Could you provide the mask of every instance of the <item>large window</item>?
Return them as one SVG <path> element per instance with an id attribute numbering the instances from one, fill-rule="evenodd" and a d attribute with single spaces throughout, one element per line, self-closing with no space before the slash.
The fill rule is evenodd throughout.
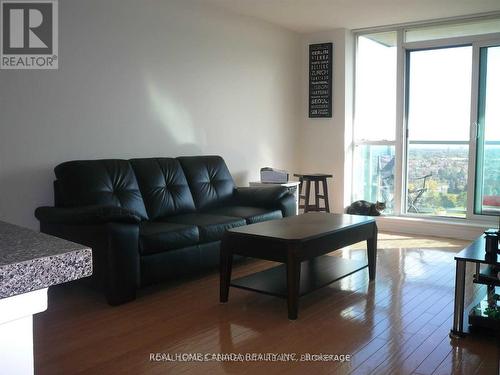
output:
<path id="1" fill-rule="evenodd" d="M 397 28 L 382 32 L 360 33 L 357 38 L 356 61 L 352 200 L 385 201 L 388 208 L 384 213 L 417 216 L 471 217 L 500 209 L 500 91 L 500 18 L 457 22 Z"/>

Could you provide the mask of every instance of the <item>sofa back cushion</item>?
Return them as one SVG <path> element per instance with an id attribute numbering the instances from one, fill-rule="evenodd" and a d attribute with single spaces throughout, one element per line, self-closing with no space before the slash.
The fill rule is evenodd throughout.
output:
<path id="1" fill-rule="evenodd" d="M 202 210 L 222 206 L 226 204 L 232 199 L 235 186 L 234 182 L 224 161 L 220 156 L 193 156 L 189 157 L 181 157 L 177 158 L 181 164 L 187 179 L 197 209 Z"/>
<path id="2" fill-rule="evenodd" d="M 73 207 L 79 206 L 98 205 L 121 207 L 133 211 L 144 220 L 148 218 L 144 204 L 135 175 L 129 162 L 125 160 L 110 159 L 108 160 L 86 160 L 65 162 L 55 167 L 54 171 L 58 180 L 58 201 L 62 206 Z"/>
<path id="3" fill-rule="evenodd" d="M 189 213 L 195 211 L 194 201 L 185 176 L 179 161 L 174 158 L 145 158 L 143 159 L 134 159 L 130 160 L 133 169 L 137 178 L 138 182 L 145 204 L 148 215 L 151 220 L 159 219 L 178 214 Z"/>

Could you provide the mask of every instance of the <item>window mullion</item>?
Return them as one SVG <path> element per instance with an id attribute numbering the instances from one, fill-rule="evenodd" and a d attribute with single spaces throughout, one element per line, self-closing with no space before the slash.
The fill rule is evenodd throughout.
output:
<path id="1" fill-rule="evenodd" d="M 467 187 L 467 207 L 466 218 L 470 219 L 474 217 L 475 188 L 476 172 L 477 129 L 478 109 L 479 81 L 479 77 L 480 47 L 478 42 L 473 43 L 472 63 L 471 95 L 470 130 L 469 157 Z"/>
<path id="2" fill-rule="evenodd" d="M 395 169 L 394 204 L 394 215 L 400 215 L 404 208 L 404 203 L 403 201 L 405 185 L 404 170 L 406 149 L 405 144 L 405 128 L 406 124 L 405 117 L 405 69 L 406 61 L 405 57 L 406 53 L 403 46 L 404 28 L 397 29 L 397 62 L 396 111 L 396 131 L 395 160 Z"/>

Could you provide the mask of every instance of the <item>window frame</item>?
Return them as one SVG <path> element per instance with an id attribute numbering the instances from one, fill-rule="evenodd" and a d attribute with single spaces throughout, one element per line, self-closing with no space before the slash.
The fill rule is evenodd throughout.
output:
<path id="1" fill-rule="evenodd" d="M 477 177 L 476 164 L 477 158 L 477 143 L 479 139 L 480 128 L 479 119 L 480 80 L 481 58 L 481 49 L 491 47 L 500 46 L 500 35 L 495 39 L 488 39 L 474 43 L 473 46 L 473 70 L 472 74 L 473 78 L 473 87 L 472 89 L 476 94 L 475 100 L 472 101 L 473 109 L 471 109 L 471 138 L 474 138 L 474 148 L 472 158 L 474 159 L 472 166 L 474 169 L 474 173 L 468 193 L 471 191 L 472 199 L 468 201 L 468 212 L 470 212 L 470 218 L 477 220 L 484 220 L 484 218 L 493 218 L 496 220 L 497 216 L 489 215 L 481 215 L 476 213 L 476 198 L 475 191 L 478 187 L 476 179 Z M 471 161 L 469 164 L 469 169 L 471 166 Z"/>
<path id="2" fill-rule="evenodd" d="M 410 70 L 409 61 L 411 52 L 418 51 L 426 51 L 436 49 L 442 49 L 462 47 L 472 47 L 472 45 L 460 40 L 458 44 L 446 45 L 434 45 L 430 47 L 419 46 L 419 48 L 408 48 L 404 45 L 422 42 L 403 43 L 405 54 L 405 74 L 403 78 L 406 88 L 404 96 L 405 105 L 404 110 L 405 114 L 404 121 L 404 143 L 405 149 L 403 169 L 404 186 L 404 190 L 401 190 L 401 209 L 400 216 L 419 218 L 438 218 L 446 220 L 459 220 L 470 219 L 469 203 L 470 199 L 474 195 L 470 195 L 471 177 L 470 175 L 472 142 L 476 142 L 472 139 L 471 126 L 469 121 L 469 141 L 452 141 L 448 140 L 438 141 L 428 141 L 418 140 L 410 141 L 409 136 L 408 118 L 409 112 L 409 87 L 408 83 L 410 78 Z M 468 145 L 467 185 L 467 204 L 465 217 L 444 216 L 413 213 L 408 212 L 408 197 L 407 199 L 408 190 L 407 186 L 408 182 L 408 150 L 411 142 L 415 144 L 445 144 Z M 473 93 L 471 91 L 471 115 L 472 113 L 472 102 L 474 102 Z M 474 67 L 472 65 L 471 80 L 471 87 L 472 85 Z M 475 172 L 475 163 L 472 167 Z M 461 39 L 461 37 L 452 39 Z"/>
<path id="3" fill-rule="evenodd" d="M 354 67 L 352 129 L 352 156 L 354 156 L 355 148 L 361 145 L 374 145 L 395 146 L 394 206 L 393 216 L 414 217 L 422 219 L 439 219 L 444 221 L 471 220 L 482 222 L 495 222 L 496 216 L 480 215 L 474 213 L 476 166 L 478 102 L 479 94 L 479 78 L 480 48 L 500 44 L 500 33 L 494 33 L 410 42 L 405 42 L 404 38 L 406 30 L 421 27 L 436 26 L 482 20 L 500 18 L 500 13 L 486 15 L 481 15 L 470 17 L 459 17 L 451 19 L 363 29 L 354 30 Z M 470 115 L 469 160 L 468 164 L 466 217 L 462 218 L 407 213 L 407 160 L 408 138 L 408 89 L 407 80 L 409 76 L 409 66 L 407 62 L 411 51 L 453 47 L 461 46 L 472 46 L 471 106 Z M 358 41 L 360 36 L 376 33 L 392 31 L 397 32 L 396 53 L 396 118 L 395 141 L 378 140 L 380 141 L 354 140 L 356 104 L 355 100 L 356 80 L 356 72 L 358 64 Z M 351 202 L 354 194 L 354 179 L 351 173 Z M 351 157 L 353 171 L 355 158 Z"/>

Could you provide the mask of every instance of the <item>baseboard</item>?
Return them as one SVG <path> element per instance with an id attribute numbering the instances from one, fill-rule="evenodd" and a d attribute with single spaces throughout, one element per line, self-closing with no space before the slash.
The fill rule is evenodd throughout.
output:
<path id="1" fill-rule="evenodd" d="M 389 232 L 442 237 L 469 240 L 473 240 L 479 236 L 486 229 L 492 226 L 486 223 L 448 221 L 444 221 L 429 219 L 402 217 L 392 217 L 382 216 L 376 218 L 377 224 L 379 230 Z"/>

